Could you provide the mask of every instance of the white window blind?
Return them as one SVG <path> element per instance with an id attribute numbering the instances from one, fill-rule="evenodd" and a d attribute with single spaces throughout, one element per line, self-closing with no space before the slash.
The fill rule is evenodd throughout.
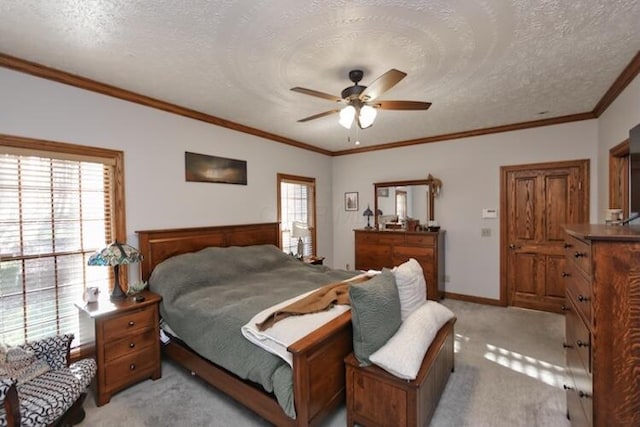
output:
<path id="1" fill-rule="evenodd" d="M 315 180 L 312 178 L 304 179 L 298 179 L 286 178 L 279 176 L 280 194 L 280 216 L 282 248 L 284 252 L 296 254 L 297 250 L 298 238 L 291 237 L 292 225 L 294 221 L 305 223 L 312 231 L 311 236 L 303 238 L 304 249 L 303 256 L 315 255 L 314 250 L 315 246 L 314 242 L 315 216 Z"/>
<path id="2" fill-rule="evenodd" d="M 113 239 L 114 166 L 110 158 L 97 159 L 53 153 L 25 151 L 21 154 L 10 148 L 0 146 L 0 341 L 16 344 L 60 333 L 73 332 L 78 336 L 78 313 L 73 303 L 82 299 L 85 286 L 101 286 L 106 293 L 110 269 L 87 266 L 87 259 L 94 251 Z"/>

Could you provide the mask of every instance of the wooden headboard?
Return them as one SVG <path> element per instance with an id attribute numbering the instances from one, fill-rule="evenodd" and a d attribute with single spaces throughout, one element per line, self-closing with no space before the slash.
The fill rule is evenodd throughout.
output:
<path id="1" fill-rule="evenodd" d="M 139 242 L 139 249 L 144 257 L 141 266 L 142 280 L 147 281 L 156 265 L 166 259 L 179 254 L 198 251 L 204 248 L 212 246 L 220 247 L 237 246 L 245 246 L 267 244 L 279 245 L 279 223 L 261 223 L 255 224 L 219 226 L 190 228 L 151 230 L 137 231 Z"/>

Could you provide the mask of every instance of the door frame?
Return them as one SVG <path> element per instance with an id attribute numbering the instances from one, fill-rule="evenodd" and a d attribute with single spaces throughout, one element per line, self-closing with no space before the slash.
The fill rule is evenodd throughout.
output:
<path id="1" fill-rule="evenodd" d="M 582 205 L 581 217 L 584 218 L 585 222 L 589 222 L 590 208 L 590 159 L 580 159 L 578 160 L 560 161 L 504 166 L 500 166 L 500 265 L 500 305 L 505 306 L 510 305 L 507 278 L 508 243 L 507 222 L 507 215 L 506 211 L 507 203 L 507 177 L 509 173 L 532 169 L 549 169 L 573 167 L 578 167 L 581 181 L 582 188 L 584 191 L 584 199 Z"/>

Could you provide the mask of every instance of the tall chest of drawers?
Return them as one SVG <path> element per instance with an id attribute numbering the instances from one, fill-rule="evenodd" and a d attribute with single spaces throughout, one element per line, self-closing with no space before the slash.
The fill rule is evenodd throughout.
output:
<path id="1" fill-rule="evenodd" d="M 630 227 L 595 225 L 572 225 L 566 227 L 565 249 L 566 253 L 563 275 L 566 279 L 566 329 L 565 336 L 567 413 L 573 426 L 640 426 L 640 227 Z"/>
<path id="2" fill-rule="evenodd" d="M 355 269 L 366 270 L 372 269 L 379 270 L 384 267 L 391 268 L 407 261 L 411 258 L 415 258 L 422 267 L 427 287 L 427 295 L 428 299 L 436 300 L 444 298 L 444 277 L 445 273 L 444 266 L 444 231 L 431 232 L 380 231 L 372 230 L 355 230 Z"/>

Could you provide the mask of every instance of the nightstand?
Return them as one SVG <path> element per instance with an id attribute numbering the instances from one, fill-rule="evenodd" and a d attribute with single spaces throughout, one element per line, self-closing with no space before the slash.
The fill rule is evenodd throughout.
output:
<path id="1" fill-rule="evenodd" d="M 96 405 L 101 406 L 109 402 L 113 394 L 147 378 L 156 379 L 161 377 L 158 306 L 162 297 L 147 290 L 138 294 L 144 296 L 144 301 L 135 302 L 131 296 L 121 300 L 102 299 L 94 303 L 77 303 L 76 306 L 81 313 L 93 319 L 95 331 L 95 351 L 98 370 L 96 375 L 97 387 Z"/>
<path id="2" fill-rule="evenodd" d="M 303 258 L 303 262 L 314 265 L 323 265 L 323 260 L 324 262 L 325 257 L 310 256 Z"/>

